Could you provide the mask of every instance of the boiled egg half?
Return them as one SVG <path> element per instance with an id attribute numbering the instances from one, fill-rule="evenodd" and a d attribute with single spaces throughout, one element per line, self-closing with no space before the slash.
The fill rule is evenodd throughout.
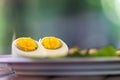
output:
<path id="1" fill-rule="evenodd" d="M 29 37 L 22 37 L 20 38 L 19 38 L 13 41 L 12 46 L 12 56 L 15 57 L 23 57 L 36 58 L 40 58 L 45 57 L 47 56 L 41 53 L 43 53 L 42 49 L 38 43 L 39 42 Z"/>
<path id="2" fill-rule="evenodd" d="M 45 37 L 39 40 L 39 44 L 41 45 L 43 50 L 44 50 L 45 54 L 45 56 L 46 54 L 48 58 L 52 58 L 63 57 L 67 55 L 68 53 L 68 47 L 66 43 L 62 40 L 56 37 L 52 36 L 49 36 Z"/>

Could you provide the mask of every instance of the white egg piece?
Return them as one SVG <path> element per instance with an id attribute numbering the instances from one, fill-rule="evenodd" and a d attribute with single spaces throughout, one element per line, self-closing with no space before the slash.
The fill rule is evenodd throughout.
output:
<path id="1" fill-rule="evenodd" d="M 68 53 L 68 47 L 66 43 L 62 40 L 56 37 L 50 36 L 46 37 L 45 37 L 39 40 L 39 44 L 43 47 L 41 48 L 46 52 L 44 52 L 47 56 L 49 58 L 54 58 L 63 57 L 67 55 Z"/>
<path id="2" fill-rule="evenodd" d="M 12 44 L 12 56 L 15 57 L 19 57 L 32 58 L 42 58 L 46 57 L 46 55 L 41 47 L 42 46 L 38 44 L 38 41 L 34 40 L 31 38 L 25 37 L 21 37 L 23 38 L 19 38 L 13 41 Z M 21 42 L 18 43 L 22 45 L 20 46 L 25 46 L 22 48 L 27 48 L 25 49 L 20 49 L 18 46 L 17 41 L 20 39 L 27 39 L 25 40 L 27 41 L 24 40 L 23 43 Z M 27 40 L 28 39 L 35 41 L 31 44 L 31 42 Z M 32 49 L 31 46 L 34 44 L 36 47 Z M 27 50 L 28 47 L 29 50 Z"/>

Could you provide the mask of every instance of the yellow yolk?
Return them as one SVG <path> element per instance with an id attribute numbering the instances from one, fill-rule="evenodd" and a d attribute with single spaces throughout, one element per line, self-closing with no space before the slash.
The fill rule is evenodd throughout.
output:
<path id="1" fill-rule="evenodd" d="M 16 41 L 16 46 L 20 49 L 26 51 L 32 51 L 36 49 L 37 49 L 38 45 L 36 43 L 33 39 L 28 37 L 29 38 L 18 38 Z"/>
<path id="2" fill-rule="evenodd" d="M 41 44 L 45 47 L 43 48 L 52 49 L 56 49 L 61 47 L 62 45 L 61 41 L 57 38 L 55 37 L 46 37 L 42 39 Z"/>

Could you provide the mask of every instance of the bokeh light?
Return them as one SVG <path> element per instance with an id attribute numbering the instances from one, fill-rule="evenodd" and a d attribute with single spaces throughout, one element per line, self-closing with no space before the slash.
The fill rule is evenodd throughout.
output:
<path id="1" fill-rule="evenodd" d="M 104 11 L 106 15 L 109 19 L 110 20 L 116 24 L 120 25 L 120 0 L 101 0 L 102 6 Z"/>

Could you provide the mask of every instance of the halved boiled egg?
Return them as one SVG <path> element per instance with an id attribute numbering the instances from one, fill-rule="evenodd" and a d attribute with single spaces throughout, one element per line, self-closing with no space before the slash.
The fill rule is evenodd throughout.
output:
<path id="1" fill-rule="evenodd" d="M 49 58 L 53 58 L 66 56 L 68 53 L 68 47 L 64 41 L 56 37 L 52 36 L 47 36 L 49 37 L 45 37 L 39 40 L 39 44 L 43 47 L 42 48 L 47 56 Z"/>
<path id="2" fill-rule="evenodd" d="M 15 57 L 23 57 L 36 58 L 47 57 L 45 56 L 47 55 L 43 54 L 43 50 L 39 44 L 38 43 L 38 42 L 33 39 L 29 37 L 23 37 L 19 38 L 13 41 L 12 46 L 12 56 Z"/>

